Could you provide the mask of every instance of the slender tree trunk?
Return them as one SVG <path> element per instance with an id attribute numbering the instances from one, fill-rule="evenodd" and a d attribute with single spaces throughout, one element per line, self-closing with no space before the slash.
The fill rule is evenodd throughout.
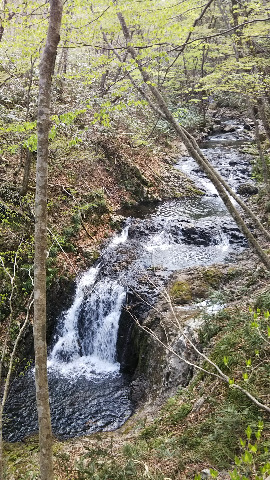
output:
<path id="1" fill-rule="evenodd" d="M 35 358 L 35 370 L 36 392 L 39 428 L 40 462 L 40 480 L 53 480 L 52 443 L 52 435 L 50 415 L 47 369 L 46 321 L 46 268 L 47 246 L 47 188 L 48 166 L 48 141 L 50 122 L 50 108 L 52 76 L 54 71 L 57 48 L 60 38 L 60 30 L 62 15 L 62 0 L 50 0 L 50 14 L 48 32 L 45 47 L 42 56 L 40 66 L 39 94 L 38 107 L 37 130 L 38 137 L 37 156 L 36 190 L 35 207 L 35 259 L 34 282 L 34 336 Z"/>
<path id="2" fill-rule="evenodd" d="M 64 103 L 64 96 L 63 98 L 64 93 L 66 76 L 68 63 L 68 45 L 67 47 L 68 42 L 69 41 L 65 40 L 63 45 L 62 52 L 58 66 L 57 73 L 59 76 L 59 89 L 58 87 L 59 95 L 59 100 Z M 66 35 L 68 35 L 69 31 L 70 30 L 67 30 Z"/>
<path id="3" fill-rule="evenodd" d="M 103 73 L 101 77 L 99 89 L 101 97 L 103 97 L 106 91 L 105 86 L 106 81 L 109 73 L 109 71 L 107 68 L 106 71 Z"/>
<path id="4" fill-rule="evenodd" d="M 257 100 L 258 109 L 260 118 L 261 118 L 266 135 L 269 143 L 270 143 L 270 125 L 266 115 L 264 104 L 264 100 L 263 97 L 259 97 Z"/>
<path id="5" fill-rule="evenodd" d="M 255 133 L 256 141 L 260 159 L 261 165 L 262 170 L 263 180 L 265 184 L 266 192 L 269 199 L 270 196 L 270 191 L 269 174 L 269 170 L 265 156 L 263 152 L 260 138 L 258 121 L 257 120 L 254 106 L 249 102 L 250 111 L 251 117 L 254 123 L 255 129 Z"/>
<path id="6" fill-rule="evenodd" d="M 225 189 L 219 180 L 218 175 L 197 146 L 195 147 L 196 143 L 192 136 L 187 136 L 183 128 L 179 124 L 169 110 L 165 101 L 158 89 L 156 88 L 147 72 L 143 67 L 137 56 L 136 49 L 132 46 L 130 33 L 124 18 L 121 12 L 118 12 L 117 14 L 127 45 L 127 49 L 136 63 L 144 82 L 150 90 L 158 105 L 158 109 L 162 111 L 163 115 L 172 126 L 190 154 L 205 172 L 215 187 L 228 210 L 242 232 L 246 237 L 252 247 L 269 271 L 270 269 L 270 259 L 264 252 L 232 203 Z"/>
<path id="7" fill-rule="evenodd" d="M 1 43 L 4 33 L 4 29 L 5 31 L 2 21 L 2 19 L 0 19 L 0 41 Z M 15 13 L 14 12 L 10 12 L 7 18 L 9 20 L 11 20 L 15 15 Z M 3 5 L 4 16 L 3 21 L 5 18 L 5 10 L 7 2 L 8 1 L 4 0 Z"/>
<path id="8" fill-rule="evenodd" d="M 20 195 L 22 196 L 26 195 L 26 194 L 28 190 L 29 181 L 31 169 L 31 165 L 33 157 L 33 153 L 28 149 L 26 149 L 25 152 L 24 168 L 22 186 L 20 191 Z"/>
<path id="9" fill-rule="evenodd" d="M 7 1 L 8 0 L 3 0 L 2 9 L 3 14 L 3 18 L 0 19 L 0 42 L 1 42 L 3 37 L 4 31 L 4 26 L 2 22 L 5 20 L 5 16 L 6 12 L 5 12 Z"/>

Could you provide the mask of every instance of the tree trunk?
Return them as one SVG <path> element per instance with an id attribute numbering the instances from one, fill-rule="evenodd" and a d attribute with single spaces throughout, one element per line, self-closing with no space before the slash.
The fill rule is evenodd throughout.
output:
<path id="1" fill-rule="evenodd" d="M 265 156 L 263 152 L 260 138 L 258 120 L 257 122 L 256 114 L 254 106 L 249 102 L 250 111 L 251 117 L 254 123 L 255 129 L 255 133 L 256 141 L 260 159 L 262 172 L 263 180 L 265 184 L 266 192 L 269 199 L 270 196 L 270 191 L 269 174 L 269 170 Z"/>
<path id="2" fill-rule="evenodd" d="M 194 147 L 196 143 L 192 136 L 187 136 L 184 130 L 179 124 L 169 110 L 165 101 L 158 89 L 155 86 L 146 70 L 143 67 L 137 56 L 136 49 L 132 46 L 130 33 L 124 18 L 121 12 L 118 12 L 117 14 L 127 45 L 127 49 L 135 61 L 140 72 L 143 80 L 150 90 L 165 118 L 171 125 L 174 129 L 179 137 L 186 147 L 189 153 L 204 171 L 215 187 L 228 210 L 242 232 L 244 234 L 255 251 L 268 270 L 270 270 L 270 259 L 264 252 L 232 203 L 225 189 L 218 178 L 218 174 L 203 155 L 198 146 Z"/>
<path id="3" fill-rule="evenodd" d="M 7 20 L 11 20 L 15 15 L 15 13 L 13 12 L 9 12 L 6 19 L 6 14 L 7 0 L 4 0 L 2 6 L 2 8 L 3 18 L 0 18 L 0 43 L 2 40 L 5 28 L 2 22 L 4 22 L 7 18 Z"/>
<path id="4" fill-rule="evenodd" d="M 4 26 L 2 22 L 5 20 L 5 12 L 7 1 L 8 0 L 4 0 L 2 6 L 3 15 L 3 19 L 0 20 L 0 42 L 1 42 L 3 37 L 4 31 Z"/>
<path id="5" fill-rule="evenodd" d="M 263 97 L 259 97 L 257 100 L 258 109 L 260 118 L 261 118 L 266 135 L 269 143 L 270 143 L 270 125 L 267 118 L 264 105 L 264 101 Z"/>
<path id="6" fill-rule="evenodd" d="M 21 197 L 22 196 L 25 196 L 28 190 L 29 181 L 31 169 L 31 165 L 33 157 L 33 153 L 28 149 L 26 149 L 25 152 L 24 169 L 22 185 L 20 192 Z"/>
<path id="7" fill-rule="evenodd" d="M 52 443 L 52 435 L 50 415 L 47 369 L 46 321 L 46 268 L 47 246 L 47 188 L 48 166 L 48 145 L 49 141 L 51 86 L 58 44 L 60 39 L 60 30 L 62 14 L 62 0 L 50 0 L 50 14 L 48 32 L 45 47 L 42 56 L 40 66 L 39 92 L 37 126 L 38 143 L 37 150 L 37 163 L 35 209 L 35 256 L 34 279 L 34 333 L 36 393 L 39 428 L 40 462 L 40 480 L 53 480 Z"/>

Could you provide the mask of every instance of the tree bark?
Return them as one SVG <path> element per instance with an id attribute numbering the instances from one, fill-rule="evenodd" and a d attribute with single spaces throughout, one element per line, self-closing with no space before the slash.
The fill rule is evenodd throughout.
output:
<path id="1" fill-rule="evenodd" d="M 6 12 L 7 0 L 4 0 L 2 6 L 3 18 L 0 18 L 0 42 L 1 42 L 3 37 L 4 31 L 5 30 L 4 26 L 2 22 L 5 20 L 6 16 Z M 8 20 L 10 20 L 14 17 L 15 13 L 14 12 L 10 12 L 7 17 Z"/>
<path id="2" fill-rule="evenodd" d="M 263 152 L 263 151 L 260 138 L 258 121 L 257 120 L 254 105 L 253 106 L 249 100 L 249 105 L 251 117 L 254 123 L 255 129 L 255 134 L 256 142 L 259 154 L 261 165 L 263 180 L 265 184 L 266 192 L 269 199 L 270 196 L 270 191 L 269 174 L 269 170 L 265 156 Z"/>
<path id="3" fill-rule="evenodd" d="M 143 67 L 137 56 L 136 49 L 132 46 L 130 33 L 124 18 L 121 12 L 116 12 L 126 41 L 128 51 L 136 63 L 144 82 L 148 87 L 157 103 L 159 110 L 161 110 L 164 116 L 174 129 L 179 137 L 186 147 L 189 153 L 204 171 L 215 187 L 229 212 L 244 235 L 245 235 L 253 249 L 268 270 L 270 270 L 270 260 L 269 258 L 262 249 L 238 212 L 232 203 L 225 189 L 218 178 L 218 174 L 203 155 L 198 146 L 194 147 L 196 143 L 192 136 L 187 136 L 184 130 L 179 124 L 169 110 L 165 101 L 159 90 L 155 86 L 146 70 Z"/>
<path id="4" fill-rule="evenodd" d="M 37 126 L 38 143 L 37 150 L 36 193 L 35 202 L 35 256 L 34 279 L 34 336 L 36 393 L 39 428 L 40 462 L 40 480 L 53 480 L 52 439 L 47 371 L 46 319 L 46 269 L 47 247 L 47 194 L 49 130 L 50 126 L 50 109 L 52 76 L 54 71 L 57 48 L 60 38 L 60 30 L 62 15 L 62 0 L 51 0 L 48 33 L 40 64 L 39 92 Z"/>
<path id="5" fill-rule="evenodd" d="M 23 196 L 25 196 L 28 190 L 29 181 L 31 169 L 31 165 L 33 157 L 33 153 L 28 149 L 24 149 L 25 157 L 24 164 L 24 168 L 22 186 L 20 191 L 20 195 Z"/>
<path id="6" fill-rule="evenodd" d="M 267 139 L 270 144 L 270 125 L 266 115 L 264 104 L 264 100 L 263 97 L 258 97 L 257 102 L 258 107 L 259 115 L 262 121 L 263 125 L 267 138 Z"/>

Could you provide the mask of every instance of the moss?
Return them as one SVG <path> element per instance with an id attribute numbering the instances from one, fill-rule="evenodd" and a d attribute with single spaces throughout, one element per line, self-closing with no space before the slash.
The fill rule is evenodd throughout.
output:
<path id="1" fill-rule="evenodd" d="M 157 434 L 158 430 L 158 426 L 157 423 L 154 423 L 143 429 L 140 435 L 140 438 L 145 439 L 150 439 L 154 438 Z"/>
<path id="2" fill-rule="evenodd" d="M 170 290 L 170 295 L 175 303 L 178 304 L 183 304 L 187 303 L 192 300 L 192 294 L 191 287 L 188 282 L 184 281 L 176 281 L 172 286 Z"/>
<path id="3" fill-rule="evenodd" d="M 203 271 L 203 277 L 206 283 L 213 288 L 218 288 L 221 282 L 222 278 L 223 275 L 221 271 L 216 268 L 210 268 Z"/>
<path id="4" fill-rule="evenodd" d="M 176 425 L 184 420 L 192 410 L 192 406 L 191 405 L 187 403 L 183 403 L 177 408 L 174 407 L 170 413 L 166 420 L 166 423 L 170 425 Z"/>
<path id="5" fill-rule="evenodd" d="M 230 280 L 236 278 L 241 275 L 241 270 L 235 267 L 231 267 L 227 270 L 226 275 L 227 280 Z"/>
<path id="6" fill-rule="evenodd" d="M 192 291 L 193 297 L 195 297 L 199 299 L 206 298 L 208 297 L 209 291 L 209 285 L 204 281 L 200 281 L 193 285 L 192 287 Z"/>
<path id="7" fill-rule="evenodd" d="M 189 195 L 190 193 L 193 196 L 202 196 L 206 194 L 202 191 L 189 185 L 186 185 L 186 189 Z"/>

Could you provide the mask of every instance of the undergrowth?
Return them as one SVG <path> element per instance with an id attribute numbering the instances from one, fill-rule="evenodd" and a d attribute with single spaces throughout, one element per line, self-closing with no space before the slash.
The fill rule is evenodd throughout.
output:
<path id="1" fill-rule="evenodd" d="M 230 472 L 233 480 L 250 480 L 258 478 L 263 479 L 268 475 L 270 439 L 270 424 L 269 417 L 246 397 L 243 393 L 222 383 L 214 377 L 202 372 L 195 375 L 188 387 L 179 389 L 178 393 L 166 402 L 156 419 L 146 425 L 131 419 L 134 435 L 121 446 L 113 443 L 113 436 L 106 434 L 96 435 L 95 439 L 89 439 L 89 446 L 75 459 L 72 453 L 65 453 L 65 445 L 60 445 L 55 455 L 57 474 L 57 480 L 67 479 L 72 480 L 131 480 L 135 479 L 168 480 L 203 478 L 199 475 L 206 469 L 218 478 L 219 472 Z M 269 316 L 265 310 L 245 311 L 226 309 L 213 316 L 208 316 L 200 333 L 201 346 L 214 362 L 229 376 L 248 390 L 265 404 L 269 403 L 270 354 L 269 335 Z M 263 307 L 268 304 L 268 292 L 255 303 Z M 249 440 L 245 444 L 246 431 L 251 432 Z M 260 432 L 259 443 L 256 439 L 259 424 Z M 30 478 L 24 476 L 14 477 L 16 480 Z"/>

